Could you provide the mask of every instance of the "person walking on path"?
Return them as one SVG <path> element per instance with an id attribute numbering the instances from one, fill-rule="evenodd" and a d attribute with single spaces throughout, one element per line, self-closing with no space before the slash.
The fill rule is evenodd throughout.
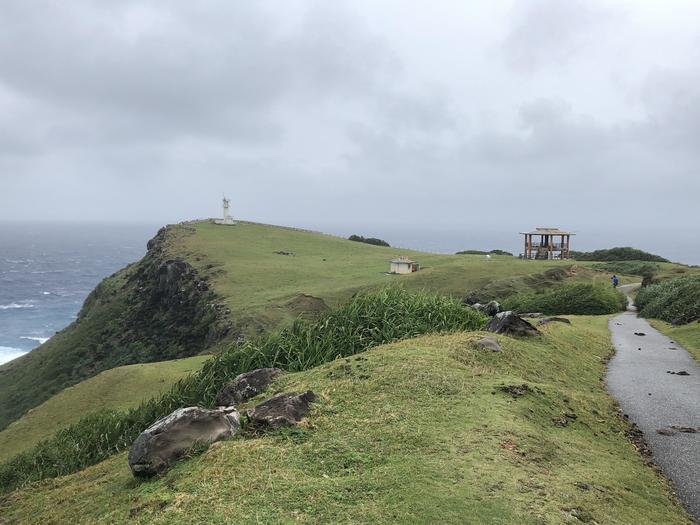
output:
<path id="1" fill-rule="evenodd" d="M 617 288 L 619 281 L 618 277 L 615 275 L 614 274 L 611 278 L 612 287 Z"/>

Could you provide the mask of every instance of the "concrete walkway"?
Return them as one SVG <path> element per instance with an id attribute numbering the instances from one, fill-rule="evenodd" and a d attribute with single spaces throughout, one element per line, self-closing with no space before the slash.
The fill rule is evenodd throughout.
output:
<path id="1" fill-rule="evenodd" d="M 653 458 L 667 477 L 673 481 L 678 495 L 695 520 L 700 521 L 700 367 L 685 349 L 653 328 L 643 319 L 637 317 L 631 298 L 628 311 L 609 322 L 616 353 L 610 362 L 607 377 L 608 389 L 617 400 L 625 414 L 641 429 L 652 451 Z M 621 286 L 622 291 L 628 294 L 638 285 Z M 684 371 L 689 375 L 677 374 Z M 698 433 L 689 432 L 694 428 Z"/>

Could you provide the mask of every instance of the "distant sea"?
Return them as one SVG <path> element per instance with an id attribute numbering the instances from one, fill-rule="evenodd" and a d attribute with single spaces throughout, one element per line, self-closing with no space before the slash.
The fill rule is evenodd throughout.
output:
<path id="1" fill-rule="evenodd" d="M 74 320 L 85 298 L 102 279 L 143 256 L 146 250 L 146 243 L 157 231 L 158 227 L 151 225 L 22 224 L 4 223 L 0 225 L 0 363 L 19 357 L 47 340 Z"/>

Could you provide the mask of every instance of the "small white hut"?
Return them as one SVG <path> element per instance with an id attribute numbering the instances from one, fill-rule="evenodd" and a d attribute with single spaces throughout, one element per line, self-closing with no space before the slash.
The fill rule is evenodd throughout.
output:
<path id="1" fill-rule="evenodd" d="M 390 261 L 390 273 L 395 274 L 407 274 L 418 271 L 420 267 L 418 263 L 404 256 L 402 256 L 397 258 Z"/>

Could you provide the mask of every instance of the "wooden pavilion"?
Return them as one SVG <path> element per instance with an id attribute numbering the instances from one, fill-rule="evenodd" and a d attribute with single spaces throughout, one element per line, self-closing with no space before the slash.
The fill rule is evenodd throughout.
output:
<path id="1" fill-rule="evenodd" d="M 570 251 L 570 237 L 575 234 L 554 228 L 537 228 L 533 231 L 529 232 L 520 232 L 524 236 L 524 248 L 523 257 L 526 259 L 568 259 Z"/>

